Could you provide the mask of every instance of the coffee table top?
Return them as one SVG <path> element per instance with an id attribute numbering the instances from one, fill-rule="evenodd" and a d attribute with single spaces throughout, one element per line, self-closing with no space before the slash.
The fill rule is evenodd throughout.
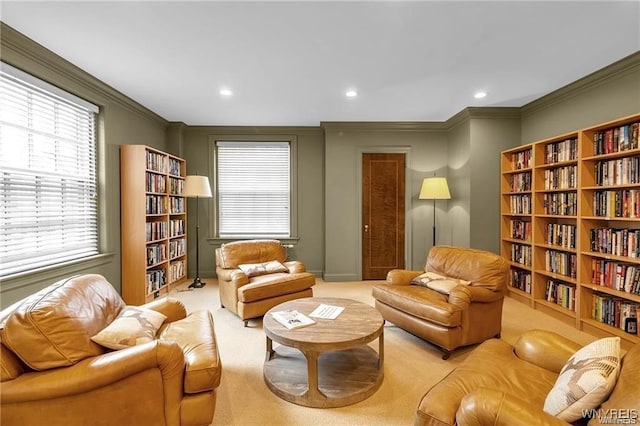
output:
<path id="1" fill-rule="evenodd" d="M 276 306 L 265 314 L 263 320 L 263 328 L 266 335 L 274 341 L 290 347 L 309 350 L 323 351 L 349 349 L 372 341 L 381 334 L 384 320 L 381 314 L 373 307 L 364 303 L 350 299 L 340 298 L 312 297 L 292 300 Z M 307 326 L 290 330 L 279 323 L 272 317 L 271 312 L 294 309 L 307 316 L 321 304 L 340 306 L 345 308 L 336 319 L 311 318 L 317 323 Z"/>

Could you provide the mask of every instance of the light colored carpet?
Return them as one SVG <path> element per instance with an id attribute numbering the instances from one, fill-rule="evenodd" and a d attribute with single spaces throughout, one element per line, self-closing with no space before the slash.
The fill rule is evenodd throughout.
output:
<path id="1" fill-rule="evenodd" d="M 266 346 L 261 319 L 251 320 L 247 328 L 243 327 L 243 322 L 231 312 L 220 307 L 217 282 L 214 278 L 203 279 L 207 284 L 204 288 L 188 290 L 186 284 L 175 289 L 170 295 L 183 301 L 189 312 L 201 309 L 208 309 L 213 313 L 217 338 L 223 369 L 213 424 L 218 425 L 260 426 L 279 425 L 412 425 L 415 410 L 423 394 L 467 357 L 473 346 L 454 352 L 449 360 L 443 362 L 440 352 L 427 343 L 389 323 L 385 325 L 385 354 L 383 383 L 377 392 L 369 398 L 351 406 L 326 409 L 302 407 L 280 399 L 269 390 L 263 381 L 262 368 L 265 357 Z M 503 313 L 502 338 L 512 344 L 523 331 L 533 328 L 553 330 L 583 344 L 595 340 L 595 338 L 512 299 L 506 297 Z M 374 306 L 371 288 L 377 281 L 349 282 L 325 282 L 320 279 L 314 289 L 314 296 L 351 298 Z M 377 339 L 371 345 L 377 349 Z"/>

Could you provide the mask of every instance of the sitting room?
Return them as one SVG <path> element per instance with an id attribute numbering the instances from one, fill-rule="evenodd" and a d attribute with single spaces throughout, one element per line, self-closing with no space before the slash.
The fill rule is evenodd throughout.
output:
<path id="1" fill-rule="evenodd" d="M 495 2 L 483 1 L 237 1 L 2 2 L 0 24 L 0 421 L 4 425 L 335 425 L 635 424 L 640 422 L 639 348 L 640 286 L 640 1 Z"/>

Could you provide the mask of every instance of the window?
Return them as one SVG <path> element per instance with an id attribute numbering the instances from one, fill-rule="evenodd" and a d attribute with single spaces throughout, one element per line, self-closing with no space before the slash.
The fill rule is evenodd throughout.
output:
<path id="1" fill-rule="evenodd" d="M 0 75 L 0 277 L 49 266 L 98 254 L 97 198 L 96 181 L 96 137 L 95 132 L 97 107 L 3 63 Z"/>
<path id="2" fill-rule="evenodd" d="M 217 141 L 216 146 L 217 151 L 216 162 L 217 175 L 216 179 L 218 200 L 218 233 L 221 238 L 273 237 L 278 238 L 290 237 L 291 207 L 291 150 L 289 142 L 252 141 Z"/>

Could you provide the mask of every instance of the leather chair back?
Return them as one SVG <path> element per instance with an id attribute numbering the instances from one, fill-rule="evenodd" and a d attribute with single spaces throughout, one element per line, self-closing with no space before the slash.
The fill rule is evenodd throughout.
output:
<path id="1" fill-rule="evenodd" d="M 482 287 L 492 291 L 501 292 L 505 292 L 508 280 L 508 265 L 506 260 L 499 255 L 482 250 L 461 247 L 439 246 L 435 246 L 430 250 L 425 267 L 425 271 L 430 271 L 455 278 L 470 281 L 472 286 L 477 287 Z"/>

